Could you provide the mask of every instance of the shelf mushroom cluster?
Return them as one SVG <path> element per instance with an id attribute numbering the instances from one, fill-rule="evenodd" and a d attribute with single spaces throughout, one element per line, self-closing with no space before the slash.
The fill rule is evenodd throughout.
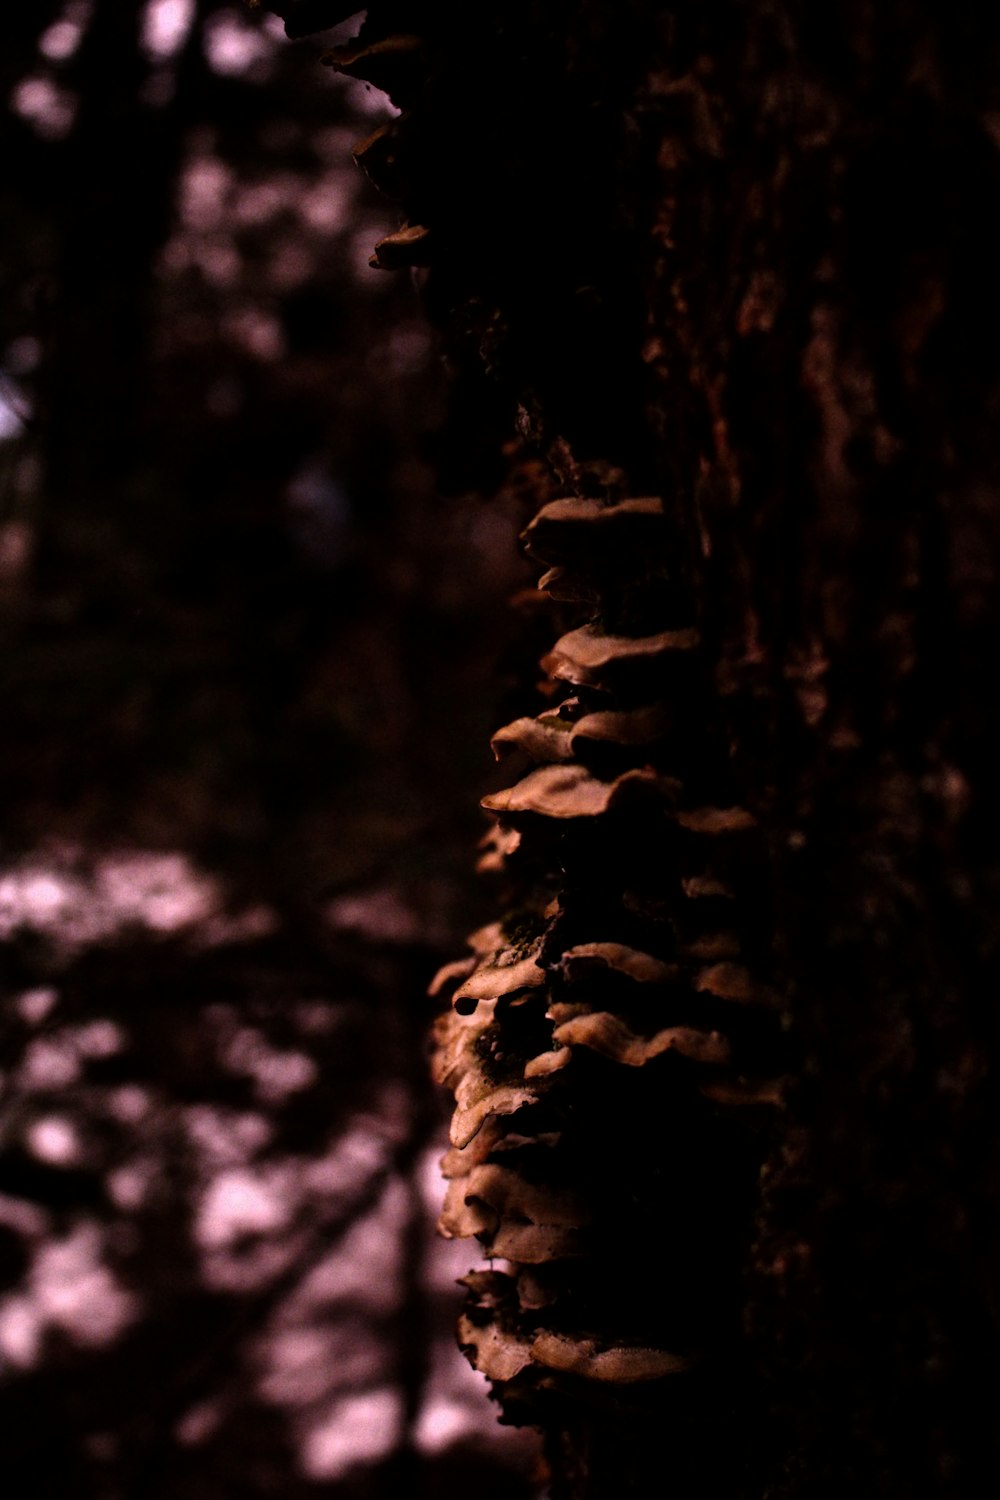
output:
<path id="1" fill-rule="evenodd" d="M 497 760 L 520 764 L 517 779 L 483 801 L 495 820 L 479 867 L 502 883 L 512 907 L 507 919 L 472 935 L 469 956 L 440 970 L 431 992 L 451 1002 L 436 1026 L 435 1075 L 455 1096 L 450 1148 L 441 1164 L 449 1185 L 440 1227 L 445 1236 L 472 1236 L 505 1268 L 471 1273 L 459 1338 L 472 1361 L 512 1405 L 548 1392 L 655 1382 L 701 1365 L 725 1338 L 732 1310 L 718 1283 L 747 1235 L 738 1223 L 760 1154 L 753 1141 L 780 1098 L 773 1067 L 776 1020 L 773 994 L 755 976 L 743 932 L 741 887 L 751 875 L 757 822 L 746 809 L 706 795 L 726 780 L 723 758 L 712 753 L 702 714 L 704 669 L 697 630 L 678 618 L 667 564 L 667 523 L 659 498 L 570 498 L 548 502 L 523 533 L 527 553 L 547 567 L 539 586 L 556 598 L 584 604 L 588 620 L 562 636 L 543 660 L 550 695 L 543 713 L 504 725 L 492 738 Z M 661 1269 L 654 1277 L 640 1270 L 655 1248 Z"/>
<path id="2" fill-rule="evenodd" d="M 538 586 L 577 621 L 544 656 L 545 709 L 498 729 L 492 745 L 512 780 L 484 802 L 493 819 L 478 866 L 498 887 L 505 918 L 472 936 L 469 955 L 441 970 L 431 989 L 444 1008 L 435 1030 L 434 1076 L 455 1094 L 442 1233 L 478 1239 L 492 1269 L 470 1272 L 459 1340 L 477 1368 L 491 1380 L 509 1418 L 558 1429 L 599 1405 L 617 1421 L 630 1401 L 656 1403 L 665 1383 L 711 1379 L 740 1338 L 740 1270 L 749 1255 L 759 1173 L 779 1101 L 780 1018 L 766 982 L 769 921 L 759 829 L 734 783 L 706 653 L 671 558 L 677 550 L 660 497 L 569 495 L 544 504 L 523 535 L 527 551 L 545 570 Z M 323 58 L 336 71 L 387 92 L 401 113 L 355 147 L 356 161 L 408 217 L 376 245 L 371 264 L 381 269 L 432 265 L 440 305 L 460 309 L 489 363 L 507 291 L 521 298 L 541 231 L 534 226 L 529 245 L 503 228 L 521 215 L 527 184 L 489 171 L 509 128 L 525 128 L 500 91 L 483 104 L 464 58 L 486 44 L 526 67 L 519 30 L 503 10 L 372 0 L 356 38 Z M 352 0 L 263 0 L 297 37 L 338 25 L 356 12 Z M 534 212 L 556 212 L 560 138 L 540 155 L 543 135 L 530 137 Z M 573 272 L 566 304 L 581 316 L 575 290 L 597 274 L 585 256 Z M 453 126 L 471 111 L 489 126 L 466 137 Z M 539 58 L 521 92 L 544 84 L 546 59 Z M 520 312 L 533 326 L 542 304 L 537 295 Z"/>
<path id="3" fill-rule="evenodd" d="M 345 77 L 373 87 L 386 94 L 402 114 L 381 125 L 354 147 L 354 159 L 383 194 L 397 201 L 409 200 L 415 192 L 411 159 L 428 153 L 413 150 L 411 110 L 426 89 L 435 23 L 440 27 L 443 17 L 435 15 L 433 7 L 374 5 L 362 8 L 355 0 L 256 0 L 283 18 L 287 35 L 294 39 L 329 30 L 363 11 L 365 15 L 356 38 L 332 47 L 322 57 L 323 63 Z M 369 262 L 374 269 L 389 270 L 428 265 L 433 241 L 427 225 L 419 220 L 419 210 L 408 201 L 409 216 L 400 227 L 378 241 Z M 412 11 L 424 21 L 420 33 L 409 29 L 413 19 L 400 20 L 400 13 Z"/>

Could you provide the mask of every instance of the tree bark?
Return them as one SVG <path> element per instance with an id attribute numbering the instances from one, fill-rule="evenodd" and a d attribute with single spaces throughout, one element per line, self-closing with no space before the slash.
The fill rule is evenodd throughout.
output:
<path id="1" fill-rule="evenodd" d="M 678 1495 L 951 1497 L 973 1492 L 998 1460 L 990 1372 L 997 1357 L 996 858 L 998 479 L 998 18 L 972 4 L 624 3 L 405 4 L 372 1 L 358 46 L 333 53 L 335 66 L 385 87 L 404 111 L 360 156 L 405 205 L 408 224 L 376 249 L 377 265 L 418 264 L 461 382 L 495 381 L 541 508 L 526 539 L 576 636 L 548 658 L 547 715 L 506 735 L 524 761 L 515 789 L 490 800 L 501 830 L 486 864 L 503 868 L 500 924 L 449 977 L 455 1007 L 441 1023 L 439 1073 L 459 1094 L 447 1229 L 475 1234 L 514 1269 L 474 1276 L 462 1339 L 494 1383 L 509 1416 L 546 1429 L 555 1497 L 642 1493 L 650 1463 Z M 578 727 L 598 713 L 617 715 L 614 733 Z"/>

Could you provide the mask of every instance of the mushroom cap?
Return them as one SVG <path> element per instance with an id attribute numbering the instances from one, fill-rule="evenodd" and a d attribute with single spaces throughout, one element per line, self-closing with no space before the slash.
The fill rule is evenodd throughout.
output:
<path id="1" fill-rule="evenodd" d="M 647 767 L 627 771 L 612 781 L 601 781 L 578 763 L 545 765 L 532 771 L 513 786 L 483 798 L 481 806 L 506 818 L 529 814 L 559 820 L 600 816 L 623 804 L 630 797 L 641 797 L 646 801 L 672 804 L 681 788 L 678 782 Z"/>
<path id="2" fill-rule="evenodd" d="M 643 636 L 626 636 L 602 633 L 594 625 L 584 625 L 562 636 L 541 663 L 550 676 L 581 686 L 610 687 L 626 671 L 640 667 L 647 670 L 651 663 L 664 664 L 668 659 L 693 651 L 701 641 L 697 629 L 690 627 Z"/>
<path id="3" fill-rule="evenodd" d="M 531 556 L 550 564 L 603 568 L 610 558 L 615 566 L 620 562 L 622 553 L 654 555 L 664 536 L 664 510 L 660 497 L 629 498 L 610 504 L 591 498 L 570 497 L 553 501 L 543 506 L 521 535 L 525 548 Z"/>
<path id="4" fill-rule="evenodd" d="M 375 269 L 394 270 L 409 266 L 425 266 L 430 262 L 431 234 L 426 226 L 418 224 L 405 224 L 398 230 L 376 242 L 373 255 L 368 263 Z"/>

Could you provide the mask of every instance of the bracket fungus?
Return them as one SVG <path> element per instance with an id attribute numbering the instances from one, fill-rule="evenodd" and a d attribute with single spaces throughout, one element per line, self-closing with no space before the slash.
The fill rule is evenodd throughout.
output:
<path id="1" fill-rule="evenodd" d="M 345 76 L 368 83 L 389 95 L 401 108 L 410 107 L 423 84 L 425 44 L 421 36 L 410 34 L 394 34 L 359 46 L 352 44 L 334 48 L 322 58 L 325 64 Z"/>
<path id="2" fill-rule="evenodd" d="M 741 842 L 757 833 L 755 816 L 727 793 L 723 756 L 713 756 L 689 704 L 701 701 L 691 685 L 707 675 L 699 629 L 657 614 L 668 534 L 661 500 L 646 497 L 607 503 L 573 495 L 544 505 L 522 535 L 528 554 L 554 566 L 541 582 L 591 612 L 543 657 L 556 705 L 501 727 L 491 741 L 498 762 L 514 758 L 522 774 L 482 803 L 495 820 L 479 867 L 504 876 L 516 903 L 535 907 L 535 935 L 528 949 L 509 946 L 496 926 L 475 944 L 479 961 L 450 970 L 454 1022 L 439 1021 L 439 1076 L 452 1085 L 457 1106 L 444 1170 L 450 1182 L 441 1228 L 446 1235 L 477 1237 L 486 1252 L 511 1262 L 511 1275 L 469 1276 L 470 1301 L 459 1339 L 472 1362 L 504 1393 L 544 1405 L 568 1381 L 610 1390 L 681 1376 L 726 1339 L 722 1325 L 706 1333 L 707 1351 L 691 1345 L 690 1312 L 656 1282 L 646 1285 L 641 1315 L 621 1258 L 642 1253 L 640 1220 L 629 1226 L 651 1178 L 666 1170 L 676 1138 L 703 1139 L 707 1172 L 746 1160 L 745 1123 L 780 1105 L 780 1083 L 758 1069 L 768 1043 L 760 1027 L 773 996 L 744 958 Z M 699 1229 L 700 1186 L 694 1176 L 672 1210 L 682 1238 L 670 1248 L 697 1304 L 712 1307 L 711 1275 L 722 1253 L 714 1217 Z M 640 628 L 608 630 L 598 621 L 608 579 L 626 570 Z M 602 1327 L 572 1327 L 583 1287 L 601 1288 Z M 637 1323 L 648 1325 L 649 1343 L 634 1338 Z M 503 1058 L 499 1072 L 485 1058 Z"/>
<path id="3" fill-rule="evenodd" d="M 654 1348 L 635 1345 L 612 1345 L 602 1349 L 594 1339 L 576 1338 L 544 1329 L 529 1340 L 492 1323 L 480 1326 L 467 1313 L 459 1320 L 459 1344 L 470 1356 L 476 1368 L 494 1382 L 507 1382 L 532 1367 L 541 1374 L 550 1371 L 585 1380 L 623 1385 L 658 1380 L 690 1370 L 696 1361 L 689 1357 Z"/>
<path id="4" fill-rule="evenodd" d="M 559 820 L 597 817 L 609 812 L 628 800 L 671 804 L 677 791 L 677 782 L 646 767 L 627 771 L 610 782 L 599 780 L 579 763 L 568 765 L 553 765 L 534 769 L 511 788 L 489 795 L 481 800 L 483 807 L 509 818 L 524 814 Z"/>
<path id="5" fill-rule="evenodd" d="M 556 565 L 568 564 L 577 568 L 610 568 L 618 565 L 624 552 L 635 558 L 647 555 L 663 542 L 664 510 L 660 497 L 630 498 L 608 505 L 590 498 L 569 497 L 550 502 L 541 509 L 522 534 L 526 551 L 535 559 Z"/>
<path id="6" fill-rule="evenodd" d="M 648 1036 L 637 1035 L 614 1013 L 603 1011 L 582 1013 L 560 1021 L 558 1007 L 553 1007 L 553 1018 L 557 1023 L 552 1036 L 562 1046 L 584 1046 L 615 1062 L 631 1067 L 641 1067 L 652 1059 L 670 1051 L 698 1062 L 723 1065 L 730 1060 L 730 1047 L 718 1031 L 705 1032 L 688 1027 L 669 1027 Z"/>
<path id="7" fill-rule="evenodd" d="M 569 980 L 590 973 L 596 968 L 609 969 L 641 984 L 662 984 L 676 978 L 678 971 L 677 964 L 668 963 L 649 954 L 620 943 L 596 942 L 575 945 L 566 950 L 562 957 L 560 967 Z"/>
<path id="8" fill-rule="evenodd" d="M 592 1340 L 575 1340 L 557 1333 L 544 1332 L 538 1334 L 531 1344 L 531 1356 L 538 1363 L 555 1370 L 593 1380 L 625 1384 L 659 1379 L 689 1370 L 694 1362 L 691 1358 L 648 1347 L 623 1345 L 601 1348 Z"/>
<path id="9" fill-rule="evenodd" d="M 559 603 L 562 632 L 541 661 L 546 677 L 535 717 L 524 713 L 492 736 L 495 758 L 512 764 L 511 784 L 482 799 L 493 825 L 480 845 L 478 869 L 488 875 L 511 917 L 472 934 L 469 955 L 441 969 L 430 987 L 441 1009 L 434 1030 L 433 1075 L 454 1097 L 442 1233 L 478 1240 L 486 1254 L 507 1259 L 510 1272 L 472 1272 L 458 1339 L 518 1419 L 558 1425 L 585 1386 L 588 1417 L 605 1401 L 615 1420 L 629 1391 L 680 1381 L 731 1348 L 743 1208 L 760 1159 L 753 1133 L 782 1100 L 770 1046 L 776 1027 L 768 976 L 757 973 L 759 893 L 748 888 L 746 851 L 761 834 L 734 776 L 719 714 L 717 672 L 685 579 L 690 572 L 671 497 L 627 493 L 625 472 L 609 457 L 578 464 L 560 437 L 532 492 L 540 502 L 521 535 L 525 552 L 541 566 L 540 590 Z M 440 189 L 438 159 L 454 135 L 454 105 L 442 72 L 479 24 L 476 8 L 457 29 L 452 9 L 372 2 L 355 41 L 326 55 L 331 68 L 385 90 L 403 113 L 354 148 L 358 164 L 400 205 L 406 222 L 377 243 L 371 265 L 383 270 L 429 265 L 428 300 L 446 303 L 468 247 Z M 340 23 L 352 10 L 334 0 L 273 0 L 291 35 Z M 469 290 L 484 356 L 507 316 L 500 295 L 484 310 Z M 498 277 L 515 237 L 472 235 L 475 251 Z M 498 45 L 520 47 L 515 26 L 488 33 Z M 642 1269 L 655 1235 L 657 1270 Z M 669 1211 L 670 1233 L 661 1235 L 660 1210 Z"/>
<path id="10" fill-rule="evenodd" d="M 351 152 L 356 163 L 366 174 L 377 189 L 385 196 L 398 199 L 406 195 L 407 180 L 405 168 L 401 159 L 400 138 L 395 121 L 389 121 L 379 126 L 366 137 L 354 145 Z"/>
<path id="11" fill-rule="evenodd" d="M 491 747 L 498 762 L 513 750 L 522 750 L 539 762 L 557 762 L 571 759 L 573 754 L 572 737 L 575 725 L 550 713 L 535 717 L 522 717 L 496 731 L 491 740 Z"/>
<path id="12" fill-rule="evenodd" d="M 592 625 L 584 625 L 561 637 L 543 660 L 543 666 L 553 678 L 577 685 L 609 689 L 617 685 L 630 673 L 634 677 L 654 665 L 661 665 L 674 654 L 692 651 L 699 643 L 699 632 L 692 628 L 664 631 L 650 636 L 632 637 L 602 633 Z"/>
<path id="13" fill-rule="evenodd" d="M 430 256 L 430 232 L 426 226 L 418 224 L 404 224 L 400 229 L 384 237 L 376 243 L 369 264 L 374 268 L 384 270 L 395 270 L 405 266 L 427 266 Z"/>

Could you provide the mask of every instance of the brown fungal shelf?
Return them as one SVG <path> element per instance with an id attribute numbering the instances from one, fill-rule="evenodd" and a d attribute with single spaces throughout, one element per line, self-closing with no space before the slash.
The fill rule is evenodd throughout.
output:
<path id="1" fill-rule="evenodd" d="M 348 77 L 368 83 L 389 95 L 400 108 L 410 108 L 418 99 L 425 80 L 426 45 L 423 37 L 407 33 L 399 33 L 361 44 L 354 43 L 333 48 L 322 59 L 325 65 Z"/>
<path id="2" fill-rule="evenodd" d="M 516 882 L 517 861 L 544 867 L 546 841 L 563 838 L 547 902 L 536 893 L 536 935 L 527 949 L 507 948 L 494 927 L 476 938 L 477 957 L 447 971 L 455 1010 L 439 1024 L 438 1075 L 456 1095 L 443 1233 L 477 1238 L 487 1252 L 512 1262 L 513 1277 L 469 1281 L 475 1304 L 463 1319 L 459 1338 L 471 1360 L 500 1389 L 540 1402 L 567 1383 L 612 1391 L 683 1377 L 711 1357 L 712 1333 L 695 1360 L 687 1344 L 679 1352 L 668 1331 L 687 1323 L 650 1287 L 651 1325 L 662 1330 L 662 1346 L 635 1342 L 630 1296 L 604 1291 L 606 1327 L 571 1329 L 578 1277 L 595 1276 L 614 1288 L 607 1246 L 630 1236 L 627 1203 L 641 1201 L 643 1175 L 656 1174 L 674 1156 L 676 1131 L 715 1142 L 782 1104 L 779 1082 L 742 1072 L 748 1035 L 774 998 L 742 957 L 740 880 L 731 858 L 758 829 L 752 813 L 719 793 L 715 802 L 689 794 L 683 777 L 664 773 L 680 740 L 695 767 L 704 756 L 685 696 L 701 659 L 700 633 L 695 628 L 656 628 L 657 593 L 645 607 L 642 578 L 665 573 L 667 537 L 662 502 L 652 497 L 605 502 L 574 495 L 545 504 L 523 533 L 526 550 L 558 573 L 557 596 L 596 613 L 561 636 L 542 662 L 551 679 L 579 690 L 557 706 L 505 725 L 492 738 L 495 757 L 534 764 L 509 786 L 482 799 L 496 820 L 479 866 Z M 610 555 L 616 569 L 637 564 L 639 611 L 654 626 L 634 635 L 608 631 L 597 620 Z M 607 879 L 626 868 L 643 895 L 622 893 L 596 917 L 585 894 L 602 868 Z M 707 1227 L 681 1206 L 678 1232 L 692 1241 L 681 1257 L 687 1264 Z M 717 1252 L 705 1245 L 704 1263 L 713 1264 Z M 677 679 L 677 662 L 686 662 L 689 676 Z"/>
<path id="3" fill-rule="evenodd" d="M 511 1270 L 471 1273 L 459 1341 L 518 1421 L 563 1422 L 573 1407 L 621 1413 L 645 1391 L 677 1391 L 720 1358 L 733 1336 L 733 1296 L 717 1286 L 736 1279 L 736 1246 L 748 1225 L 738 1216 L 759 1165 L 751 1133 L 782 1104 L 780 1084 L 767 1068 L 772 990 L 755 965 L 744 865 L 761 832 L 728 773 L 728 747 L 707 707 L 719 696 L 697 613 L 677 581 L 689 571 L 666 497 L 628 492 L 624 472 L 602 456 L 580 466 L 560 439 L 556 457 L 535 462 L 535 512 L 521 533 L 525 551 L 539 566 L 538 590 L 561 607 L 537 707 L 495 730 L 491 747 L 509 782 L 482 800 L 491 821 L 477 860 L 509 915 L 471 935 L 468 954 L 440 970 L 430 989 L 442 1011 L 435 1025 L 434 1076 L 454 1097 L 441 1232 L 473 1240 Z M 500 123 L 466 137 L 455 120 L 485 116 L 467 58 L 486 45 L 531 70 L 535 60 L 491 9 L 372 4 L 357 40 L 328 54 L 329 66 L 385 90 L 404 113 L 357 144 L 356 161 L 409 217 L 377 243 L 371 264 L 381 270 L 427 267 L 428 300 L 475 328 L 474 363 L 492 365 L 494 346 L 503 360 L 508 312 L 502 293 L 522 273 L 549 289 L 587 246 L 578 236 L 539 266 L 536 234 L 519 228 L 519 182 L 473 206 L 483 162 L 503 135 Z M 465 176 L 470 212 L 457 211 L 440 187 L 442 159 Z M 595 380 L 588 436 L 599 454 L 606 402 Z M 508 101 L 495 95 L 484 110 L 504 119 Z M 652 1200 L 663 1204 L 667 1235 L 649 1211 Z M 557 184 L 559 159 L 550 158 L 545 191 Z M 547 93 L 545 66 L 538 63 L 538 94 Z M 548 316 L 541 291 L 532 315 Z M 343 9 L 314 6 L 320 20 Z M 656 1269 L 645 1268 L 656 1235 Z"/>
<path id="4" fill-rule="evenodd" d="M 377 242 L 370 263 L 374 269 L 393 270 L 406 266 L 423 266 L 429 263 L 431 244 L 430 232 L 425 226 L 417 224 L 406 224 L 398 230 Z"/>

